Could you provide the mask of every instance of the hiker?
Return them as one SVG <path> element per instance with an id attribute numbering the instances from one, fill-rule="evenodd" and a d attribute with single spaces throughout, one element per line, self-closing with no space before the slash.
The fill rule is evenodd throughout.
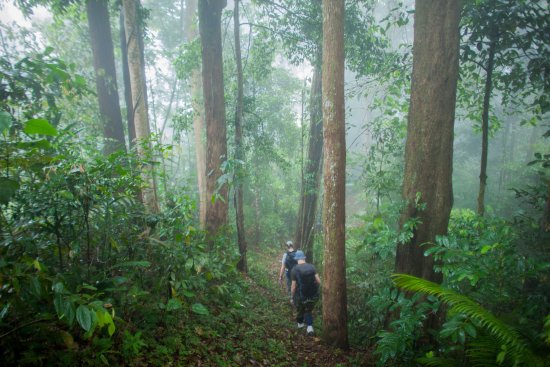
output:
<path id="1" fill-rule="evenodd" d="M 293 246 L 293 242 L 289 240 L 286 243 L 287 250 L 284 254 L 282 258 L 282 262 L 279 275 L 279 284 L 282 284 L 283 273 L 287 274 L 286 275 L 286 279 L 287 291 L 290 298 L 291 283 L 290 274 L 292 269 L 297 263 L 294 257 L 296 253 Z"/>
<path id="2" fill-rule="evenodd" d="M 313 265 L 306 263 L 306 258 L 303 251 L 298 250 L 294 257 L 297 261 L 297 265 L 293 269 L 291 273 L 291 302 L 296 306 L 297 312 L 296 320 L 298 328 L 304 327 L 304 322 L 307 327 L 306 330 L 309 337 L 314 335 L 312 311 L 318 298 L 318 291 L 320 283 L 320 279 Z"/>

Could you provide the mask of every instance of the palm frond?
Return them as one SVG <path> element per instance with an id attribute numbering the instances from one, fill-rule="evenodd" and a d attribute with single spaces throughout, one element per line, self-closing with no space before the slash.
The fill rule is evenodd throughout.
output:
<path id="1" fill-rule="evenodd" d="M 527 348 L 527 344 L 515 329 L 501 321 L 490 312 L 480 305 L 471 299 L 465 296 L 444 288 L 440 285 L 420 278 L 405 274 L 394 274 L 392 277 L 396 286 L 404 290 L 422 293 L 435 296 L 448 305 L 452 311 L 462 313 L 475 320 L 503 345 L 507 345 L 506 346 L 514 360 L 521 359 L 526 352 Z"/>
<path id="2" fill-rule="evenodd" d="M 463 365 L 462 363 L 454 359 L 449 358 L 435 357 L 424 357 L 416 359 L 417 362 L 425 366 L 432 367 L 462 367 Z"/>
<path id="3" fill-rule="evenodd" d="M 500 366 L 497 363 L 497 357 L 501 349 L 501 345 L 495 338 L 491 337 L 486 337 L 479 336 L 475 340 L 468 344 L 468 348 L 466 353 L 473 367 L 481 367 Z"/>

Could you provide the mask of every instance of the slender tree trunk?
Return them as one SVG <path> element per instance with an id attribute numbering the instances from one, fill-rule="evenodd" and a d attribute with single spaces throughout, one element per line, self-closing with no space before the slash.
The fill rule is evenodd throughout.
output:
<path id="1" fill-rule="evenodd" d="M 436 273 L 433 268 L 434 262 L 433 256 L 425 256 L 426 244 L 434 243 L 436 235 L 446 235 L 452 204 L 452 172 L 453 136 L 458 66 L 460 1 L 452 0 L 417 0 L 414 25 L 413 70 L 405 156 L 405 171 L 403 185 L 403 197 L 407 202 L 407 206 L 400 219 L 401 228 L 411 219 L 418 219 L 420 223 L 413 230 L 412 237 L 408 242 L 398 245 L 395 266 L 396 272 L 409 274 L 439 283 L 442 279 L 441 273 Z"/>
<path id="2" fill-rule="evenodd" d="M 125 139 L 120 108 L 116 77 L 116 73 L 108 7 L 108 2 L 101 0 L 86 0 L 86 6 L 92 51 L 97 93 L 100 113 L 103 125 L 105 142 L 104 149 L 105 154 L 109 154 L 121 149 L 126 151 Z"/>
<path id="3" fill-rule="evenodd" d="M 547 182 L 547 194 L 546 205 L 544 211 L 543 217 L 541 221 L 541 230 L 544 232 L 550 232 L 550 179 L 548 179 Z"/>
<path id="4" fill-rule="evenodd" d="M 215 194 L 216 200 L 207 200 L 206 215 L 206 229 L 213 235 L 219 233 L 220 229 L 227 224 L 228 204 L 228 191 L 226 183 L 218 187 L 218 180 L 223 174 L 221 164 L 227 159 L 226 132 L 224 97 L 223 70 L 221 32 L 221 13 L 227 2 L 226 0 L 201 0 L 198 7 L 199 11 L 199 30 L 201 39 L 202 59 L 203 94 L 207 141 L 206 160 L 206 186 L 207 198 L 212 198 Z"/>
<path id="5" fill-rule="evenodd" d="M 502 191 L 503 186 L 504 187 L 508 177 L 507 171 L 508 171 L 507 167 L 508 159 L 508 137 L 510 134 L 511 121 L 503 121 L 506 125 L 503 134 L 502 138 L 501 151 L 501 165 L 499 179 L 499 191 Z"/>
<path id="6" fill-rule="evenodd" d="M 323 338 L 324 342 L 344 349 L 348 349 L 347 318 L 346 267 L 345 256 L 345 173 L 346 157 L 345 134 L 344 81 L 344 0 L 323 0 L 323 77 L 322 86 L 323 120 L 325 155 L 323 163 L 324 181 L 324 202 L 323 209 L 324 231 L 323 307 Z"/>
<path id="7" fill-rule="evenodd" d="M 235 57 L 237 73 L 237 93 L 235 117 L 235 159 L 237 162 L 235 170 L 235 200 L 236 220 L 237 234 L 240 257 L 237 267 L 242 273 L 247 273 L 247 247 L 245 235 L 244 220 L 243 195 L 243 168 L 239 162 L 244 161 L 244 156 L 242 140 L 243 97 L 244 99 L 243 82 L 243 76 L 241 55 L 240 34 L 239 0 L 236 0 L 234 10 L 234 26 L 235 48 Z"/>
<path id="8" fill-rule="evenodd" d="M 484 94 L 482 117 L 482 142 L 481 163 L 479 179 L 480 177 L 480 184 L 477 205 L 477 211 L 480 216 L 484 216 L 485 210 L 485 194 L 487 183 L 487 163 L 488 151 L 489 129 L 489 116 L 490 100 L 492 89 L 492 77 L 494 66 L 494 62 L 495 50 L 497 42 L 495 39 L 491 39 L 488 52 L 488 59 L 486 71 L 486 78 Z"/>
<path id="9" fill-rule="evenodd" d="M 135 127 L 134 122 L 134 115 L 132 97 L 131 85 L 129 73 L 128 50 L 127 51 L 126 35 L 124 21 L 124 16 L 123 9 L 121 9 L 119 20 L 120 32 L 120 43 L 122 59 L 122 67 L 124 86 L 124 92 L 127 114 L 127 120 L 129 140 L 129 147 L 131 148 L 135 145 L 136 135 Z"/>
<path id="10" fill-rule="evenodd" d="M 255 219 L 254 223 L 255 233 L 255 240 L 257 246 L 261 241 L 260 220 L 261 213 L 260 206 L 260 190 L 258 186 L 256 185 L 254 189 L 254 201 Z"/>
<path id="11" fill-rule="evenodd" d="M 301 198 L 298 214 L 298 222 L 295 237 L 295 244 L 303 250 L 306 254 L 308 261 L 313 262 L 313 227 L 315 223 L 318 195 L 320 180 L 321 163 L 323 152 L 323 122 L 322 99 L 322 69 L 317 65 L 314 69 L 312 81 L 310 99 L 310 123 L 308 149 L 306 163 L 306 169 L 302 179 Z"/>
<path id="12" fill-rule="evenodd" d="M 145 76 L 143 61 L 143 52 L 141 48 L 142 42 L 138 16 L 139 0 L 123 0 L 123 6 L 129 66 L 129 74 L 131 83 L 133 112 L 136 131 L 136 141 L 138 154 L 143 161 L 147 160 L 147 156 L 151 148 L 150 141 L 150 129 L 146 98 L 147 100 Z M 153 168 L 150 164 L 144 164 L 141 170 L 142 179 L 145 185 L 142 189 L 142 199 L 144 204 L 148 211 L 155 213 L 159 211 Z"/>
<path id="13" fill-rule="evenodd" d="M 197 176 L 197 181 L 199 197 L 199 220 L 201 228 L 205 229 L 207 200 L 206 193 L 206 167 L 205 158 L 206 154 L 205 145 L 205 136 L 204 138 L 205 128 L 204 115 L 202 103 L 202 95 L 201 85 L 202 87 L 201 72 L 199 69 L 194 69 L 191 73 L 191 93 L 193 113 L 193 123 L 195 147 L 195 153 Z M 195 20 L 197 8 L 197 0 L 186 0 L 185 32 L 187 38 L 187 42 L 191 42 L 197 38 L 198 34 Z"/>

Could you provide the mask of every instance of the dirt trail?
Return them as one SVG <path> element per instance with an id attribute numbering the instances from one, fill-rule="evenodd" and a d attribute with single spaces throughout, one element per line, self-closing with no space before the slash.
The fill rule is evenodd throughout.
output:
<path id="1" fill-rule="evenodd" d="M 283 328 L 276 327 L 272 334 L 285 341 L 285 345 L 292 356 L 290 360 L 296 363 L 290 365 L 297 366 L 319 367 L 336 366 L 374 366 L 373 361 L 365 351 L 353 350 L 345 351 L 335 348 L 328 347 L 323 344 L 320 336 L 321 314 L 321 307 L 320 302 L 315 306 L 314 315 L 316 336 L 312 337 L 306 335 L 305 328 L 299 330 L 296 326 L 294 309 L 289 304 L 285 288 L 279 286 L 277 280 L 280 267 L 282 254 L 269 253 L 262 251 L 254 252 L 254 258 L 257 263 L 256 266 L 262 267 L 268 274 L 263 283 L 251 275 L 252 285 L 251 291 L 257 292 L 263 297 L 269 300 L 272 306 L 272 311 L 285 320 Z"/>

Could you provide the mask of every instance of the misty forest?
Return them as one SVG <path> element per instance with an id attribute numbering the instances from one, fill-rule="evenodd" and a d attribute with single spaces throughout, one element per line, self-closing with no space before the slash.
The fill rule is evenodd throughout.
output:
<path id="1" fill-rule="evenodd" d="M 13 366 L 550 366 L 550 9 L 545 0 L 0 0 L 0 365 Z"/>

